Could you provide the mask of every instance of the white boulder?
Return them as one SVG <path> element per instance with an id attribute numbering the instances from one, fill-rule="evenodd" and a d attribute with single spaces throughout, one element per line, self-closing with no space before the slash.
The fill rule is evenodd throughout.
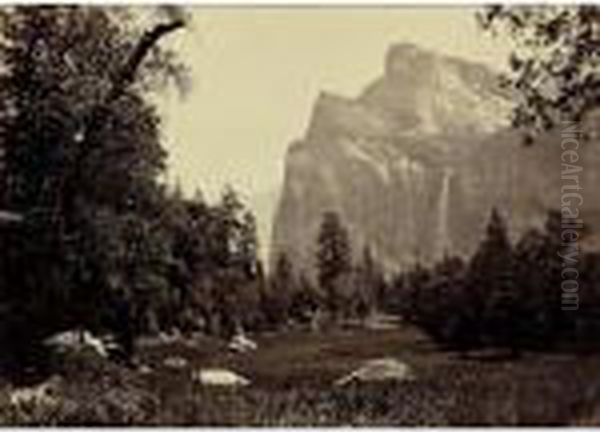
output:
<path id="1" fill-rule="evenodd" d="M 118 345 L 110 335 L 102 337 L 95 336 L 87 330 L 69 330 L 64 332 L 58 333 L 51 336 L 44 340 L 44 345 L 54 348 L 57 352 L 80 351 L 86 348 L 90 348 L 103 358 L 107 358 L 111 350 L 118 349 Z"/>
<path id="2" fill-rule="evenodd" d="M 158 336 L 160 343 L 165 344 L 170 344 L 179 341 L 182 337 L 181 333 L 178 328 L 173 328 L 168 332 L 160 332 Z"/>
<path id="3" fill-rule="evenodd" d="M 51 406 L 58 403 L 58 397 L 60 382 L 60 377 L 55 376 L 38 385 L 34 386 L 17 388 L 11 391 L 9 396 L 10 404 L 14 407 L 19 408 L 44 405 L 47 406 Z"/>
<path id="4" fill-rule="evenodd" d="M 148 366 L 149 365 L 142 364 L 142 365 L 138 367 L 138 372 L 142 375 L 147 375 L 152 373 L 153 371 L 152 367 Z"/>
<path id="5" fill-rule="evenodd" d="M 255 351 L 258 347 L 257 343 L 252 340 L 242 333 L 237 333 L 231 340 L 228 345 L 228 348 L 232 351 L 236 352 L 243 353 L 251 351 Z"/>
<path id="6" fill-rule="evenodd" d="M 250 380 L 230 370 L 217 368 L 211 369 L 201 369 L 193 372 L 192 376 L 192 380 L 203 385 L 214 386 L 219 386 L 240 387 L 250 385 Z"/>
<path id="7" fill-rule="evenodd" d="M 388 381 L 401 382 L 413 380 L 415 377 L 413 372 L 409 365 L 393 358 L 380 358 L 366 361 L 363 366 L 336 381 L 334 385 L 341 386 L 354 382 L 381 382 Z"/>
<path id="8" fill-rule="evenodd" d="M 185 358 L 178 356 L 167 357 L 163 362 L 163 364 L 167 367 L 173 369 L 182 369 L 188 366 L 188 362 Z"/>

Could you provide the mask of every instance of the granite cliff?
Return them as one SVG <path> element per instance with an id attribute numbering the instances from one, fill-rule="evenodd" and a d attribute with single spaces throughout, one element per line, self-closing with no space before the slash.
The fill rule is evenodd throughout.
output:
<path id="1" fill-rule="evenodd" d="M 355 251 L 368 244 L 386 267 L 398 269 L 419 261 L 430 264 L 447 252 L 467 255 L 473 252 L 481 236 L 492 207 L 497 206 L 507 218 L 513 235 L 518 236 L 529 227 L 542 224 L 548 208 L 560 208 L 561 165 L 560 150 L 555 137 L 546 137 L 553 143 L 525 148 L 508 123 L 511 106 L 511 97 L 499 87 L 497 76 L 485 66 L 423 50 L 413 45 L 401 44 L 390 47 L 385 62 L 383 75 L 353 100 L 323 92 L 315 103 L 309 127 L 304 137 L 290 145 L 285 163 L 285 179 L 273 225 L 271 256 L 283 250 L 309 270 L 313 265 L 315 243 L 322 212 L 329 209 L 338 211 L 349 228 Z M 598 183 L 599 145 L 583 147 L 585 165 L 581 183 L 591 196 L 593 185 Z M 595 219 L 598 213 L 592 204 L 586 211 Z"/>

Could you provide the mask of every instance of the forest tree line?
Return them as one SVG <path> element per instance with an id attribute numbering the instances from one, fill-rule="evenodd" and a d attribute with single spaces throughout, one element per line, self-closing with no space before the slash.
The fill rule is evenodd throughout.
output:
<path id="1" fill-rule="evenodd" d="M 570 222 L 563 219 L 560 211 L 549 211 L 542 227 L 528 229 L 517 241 L 512 242 L 508 226 L 500 212 L 494 208 L 490 213 L 487 226 L 473 254 L 468 257 L 448 255 L 438 262 L 428 266 L 418 262 L 411 268 L 401 270 L 394 274 L 386 274 L 368 247 L 354 260 L 348 233 L 339 215 L 333 211 L 324 213 L 315 249 L 317 300 L 318 309 L 325 312 L 334 324 L 348 318 L 364 318 L 376 311 L 400 317 L 406 323 L 419 327 L 442 348 L 465 351 L 487 348 L 501 348 L 515 356 L 525 350 L 591 350 L 597 348 L 597 334 L 600 328 L 600 253 L 585 250 L 580 244 L 588 233 L 584 226 L 577 228 L 577 241 L 571 244 L 571 253 L 565 255 L 564 224 Z M 576 272 L 578 290 L 575 304 L 570 297 L 566 303 L 563 287 L 566 265 L 571 276 Z"/>

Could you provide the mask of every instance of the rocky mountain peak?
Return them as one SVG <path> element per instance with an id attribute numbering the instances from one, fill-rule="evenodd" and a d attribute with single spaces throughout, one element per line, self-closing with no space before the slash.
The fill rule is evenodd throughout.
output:
<path id="1" fill-rule="evenodd" d="M 483 65 L 429 51 L 412 44 L 398 44 L 392 46 L 388 51 L 385 62 L 385 74 L 378 80 L 366 89 L 360 98 L 360 102 L 375 109 L 383 109 L 392 120 L 399 122 L 398 128 L 409 134 L 445 135 L 456 134 L 490 133 L 508 126 L 511 106 L 510 96 L 501 90 L 498 84 L 498 76 Z"/>
<path id="2" fill-rule="evenodd" d="M 392 269 L 408 266 L 416 262 L 433 263 L 447 253 L 467 255 L 473 252 L 482 235 L 492 207 L 498 207 L 508 220 L 513 236 L 545 220 L 546 211 L 560 203 L 560 156 L 552 143 L 527 151 L 521 146 L 519 136 L 509 128 L 510 97 L 500 89 L 497 76 L 485 66 L 424 50 L 412 44 L 398 44 L 391 47 L 385 60 L 385 73 L 354 99 L 324 93 L 317 99 L 307 134 L 290 148 L 286 160 L 284 184 L 274 222 L 272 254 L 285 250 L 303 267 L 313 269 L 315 241 L 323 211 L 336 210 L 348 226 L 356 251 L 368 244 L 379 259 Z M 600 150 L 583 158 L 591 164 L 600 164 Z"/>
<path id="3" fill-rule="evenodd" d="M 410 75 L 414 69 L 421 69 L 425 70 L 435 62 L 435 54 L 416 45 L 411 43 L 400 43 L 392 45 L 388 50 L 385 59 L 385 75 L 389 77 Z"/>

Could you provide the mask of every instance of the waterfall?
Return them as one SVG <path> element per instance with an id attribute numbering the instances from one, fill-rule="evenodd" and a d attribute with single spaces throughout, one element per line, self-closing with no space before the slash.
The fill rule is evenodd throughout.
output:
<path id="1" fill-rule="evenodd" d="M 419 245 L 422 240 L 419 235 L 422 224 L 422 217 L 423 208 L 422 203 L 425 184 L 425 167 L 418 161 L 407 156 L 403 156 L 395 162 L 394 168 L 399 174 L 398 178 L 401 184 L 402 210 L 400 221 L 401 226 L 396 229 L 396 244 L 403 244 L 406 255 L 404 259 L 411 263 L 419 260 Z M 397 211 L 394 217 L 398 217 Z"/>
<path id="2" fill-rule="evenodd" d="M 448 210 L 449 212 L 450 184 L 453 174 L 454 174 L 452 168 L 446 167 L 444 170 L 439 202 L 437 234 L 438 236 L 438 252 L 439 256 L 443 256 L 450 248 L 449 217 Z"/>

